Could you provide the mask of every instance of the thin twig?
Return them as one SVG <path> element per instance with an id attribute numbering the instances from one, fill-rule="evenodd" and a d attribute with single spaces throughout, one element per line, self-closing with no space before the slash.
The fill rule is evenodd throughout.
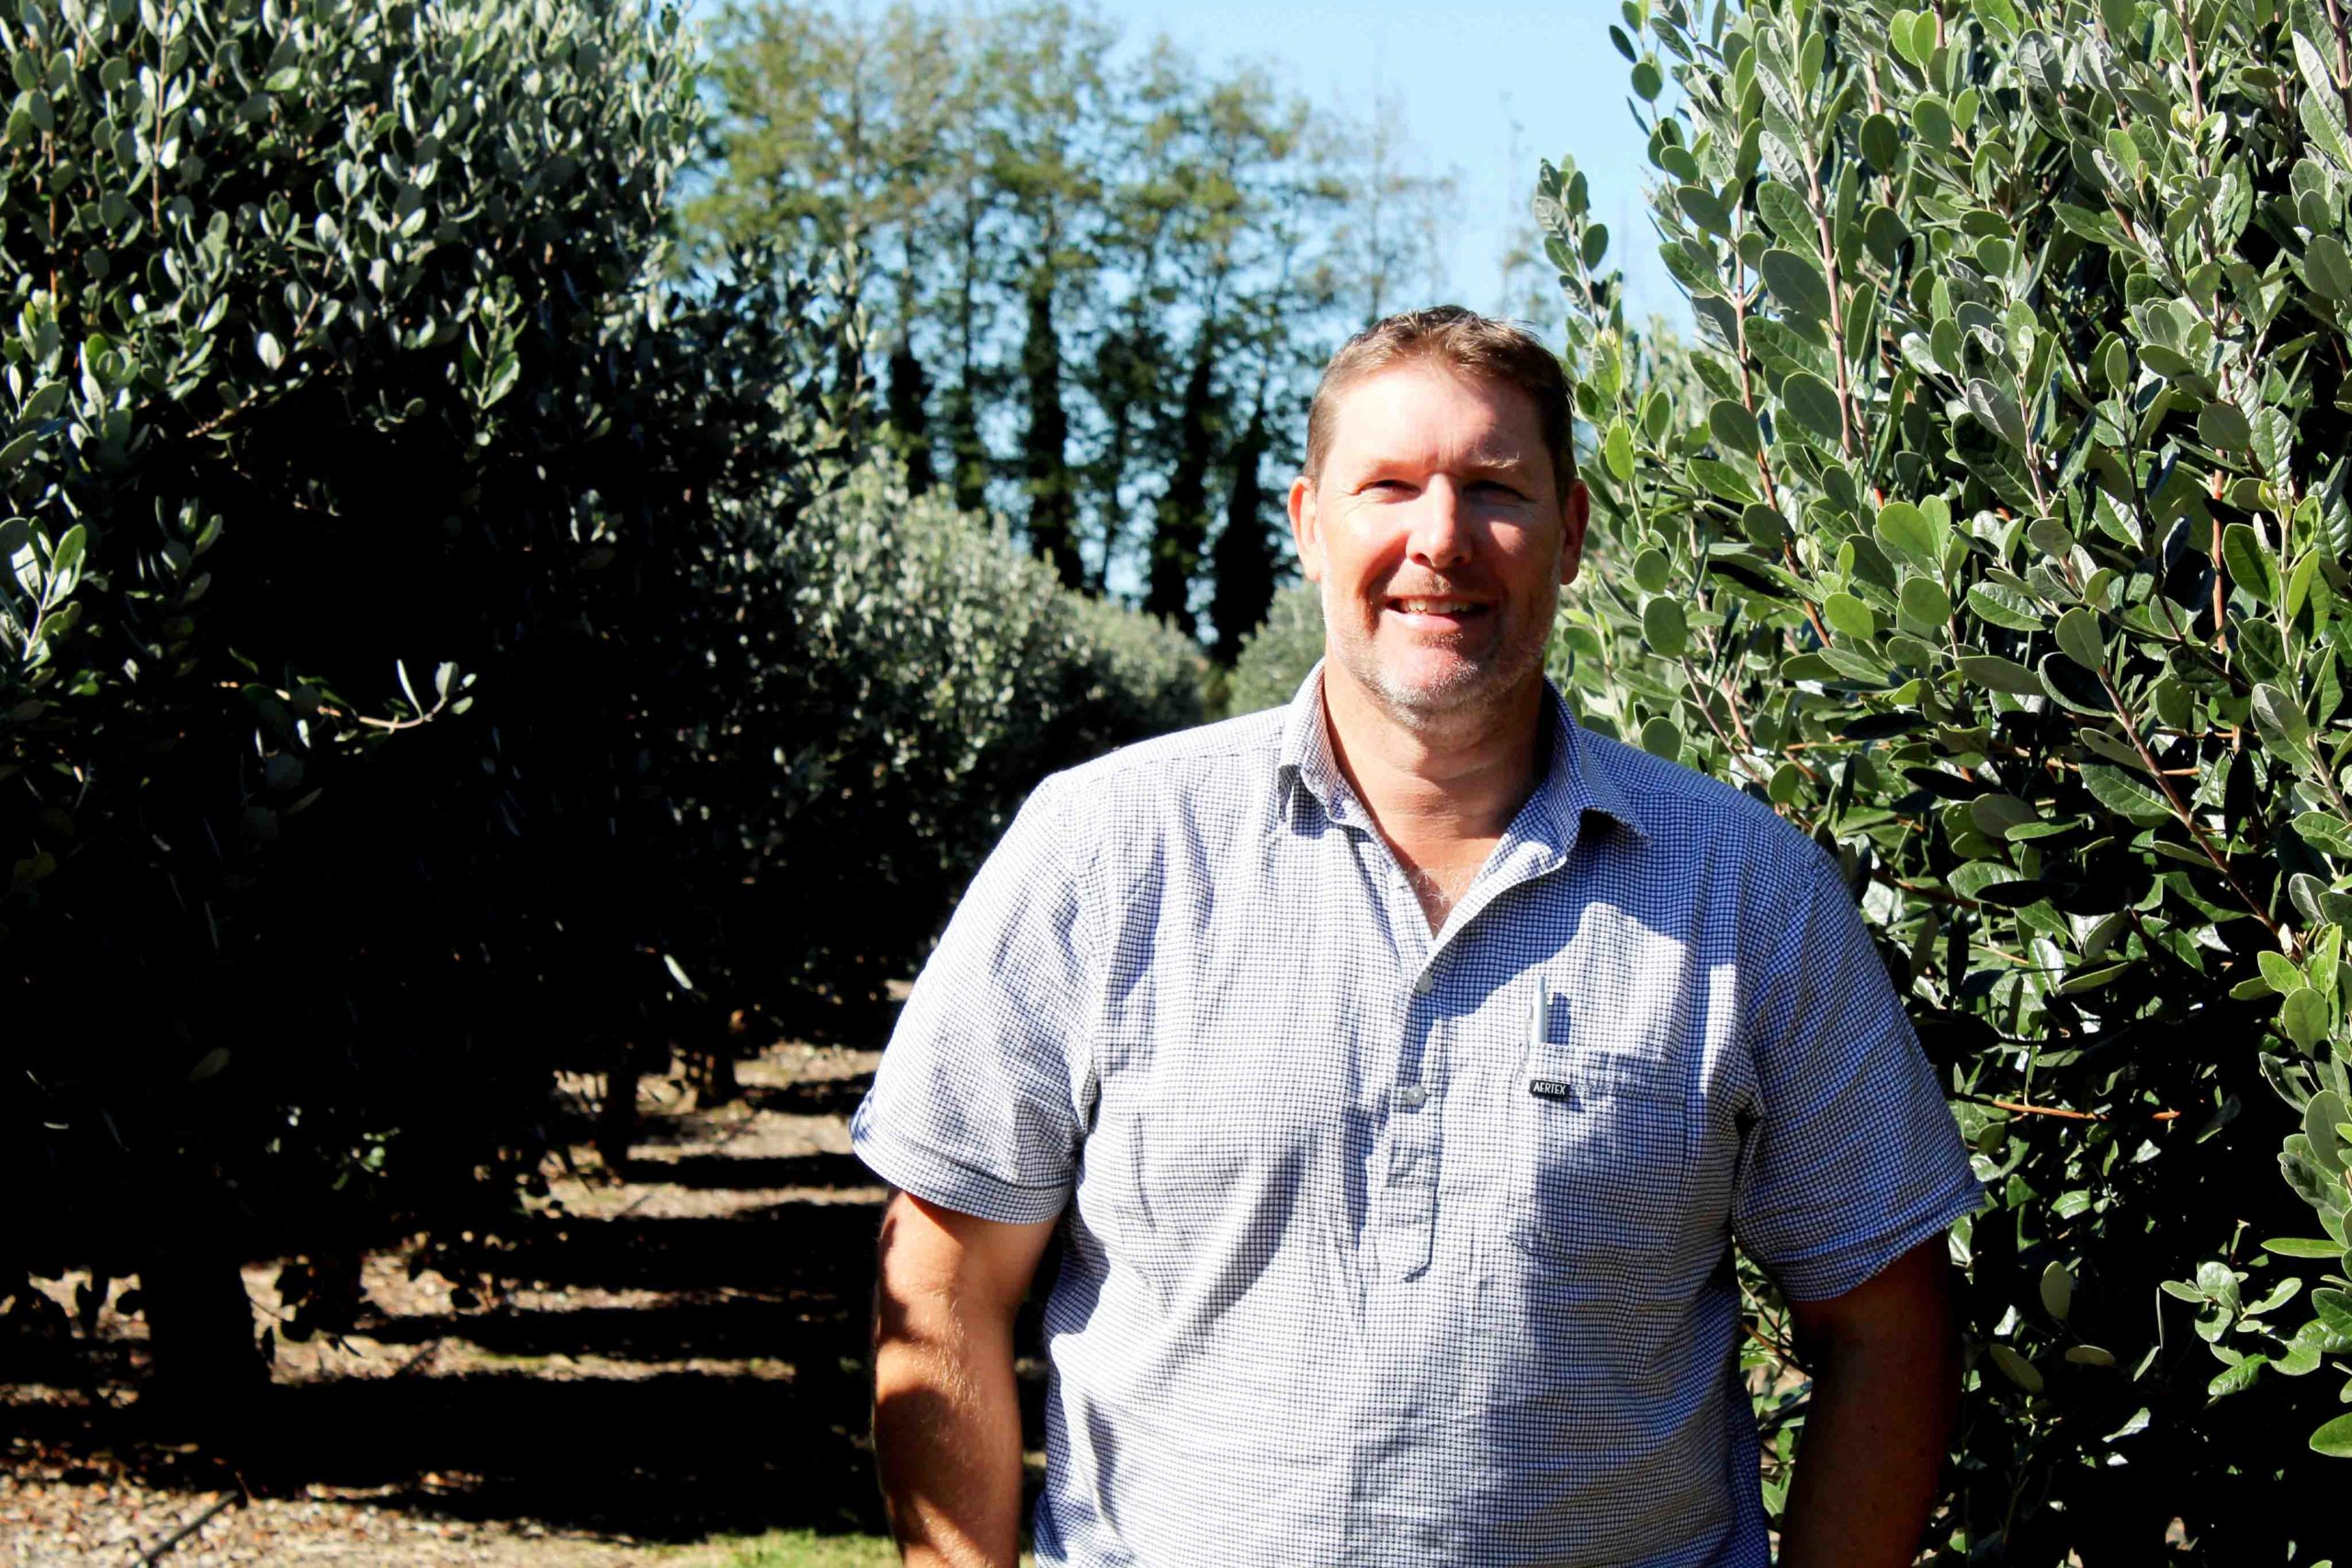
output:
<path id="1" fill-rule="evenodd" d="M 214 1517 L 241 1500 L 239 1493 L 227 1493 L 201 1515 L 151 1549 L 133 1548 L 139 1554 L 136 1561 L 143 1568 L 158 1562 L 182 1541 L 197 1533 Z"/>
<path id="2" fill-rule="evenodd" d="M 2123 1119 L 2110 1115 L 2057 1107 L 2041 1106 L 1997 1097 L 1954 1095 L 1951 1097 L 1969 1103 L 1994 1107 L 2018 1113 L 2048 1116 L 2068 1120 L 2106 1122 Z M 2168 1122 L 2179 1119 L 2181 1112 L 2174 1110 L 2162 1110 L 2129 1119 Z"/>

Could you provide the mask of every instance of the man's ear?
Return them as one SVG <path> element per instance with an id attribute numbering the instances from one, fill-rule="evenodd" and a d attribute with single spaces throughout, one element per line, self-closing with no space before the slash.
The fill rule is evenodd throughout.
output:
<path id="1" fill-rule="evenodd" d="M 1589 490 L 1582 480 L 1574 480 L 1563 502 L 1563 523 L 1564 528 L 1560 582 L 1564 586 L 1573 583 L 1578 574 L 1589 519 L 1590 501 Z"/>
<path id="2" fill-rule="evenodd" d="M 1313 481 L 1302 473 L 1295 479 L 1287 496 L 1287 509 L 1293 538 L 1301 564 L 1303 575 L 1309 581 L 1320 582 L 1323 570 L 1323 550 L 1317 494 Z"/>

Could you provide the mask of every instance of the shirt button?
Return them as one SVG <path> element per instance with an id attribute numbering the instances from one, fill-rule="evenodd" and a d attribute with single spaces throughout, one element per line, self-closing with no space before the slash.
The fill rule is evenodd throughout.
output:
<path id="1" fill-rule="evenodd" d="M 1406 1110 L 1419 1110 L 1429 1099 L 1428 1091 L 1422 1084 L 1415 1083 L 1405 1086 L 1399 1092 L 1398 1100 Z"/>
<path id="2" fill-rule="evenodd" d="M 1435 981 L 1433 972 L 1425 968 L 1415 979 L 1412 986 L 1413 992 L 1418 995 L 1427 995 L 1434 988 Z"/>

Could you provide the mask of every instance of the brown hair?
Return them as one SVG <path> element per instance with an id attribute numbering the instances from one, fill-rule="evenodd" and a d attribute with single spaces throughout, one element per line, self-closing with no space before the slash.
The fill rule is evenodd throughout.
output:
<path id="1" fill-rule="evenodd" d="M 1520 327 L 1477 314 L 1461 306 L 1446 305 L 1390 315 L 1349 338 L 1327 365 L 1310 405 L 1305 475 L 1316 480 L 1332 441 L 1339 399 L 1352 385 L 1380 371 L 1408 363 L 1429 362 L 1464 378 L 1498 382 L 1522 391 L 1533 404 L 1544 446 L 1553 463 L 1556 482 L 1564 499 L 1577 472 L 1571 439 L 1570 394 L 1560 359 L 1538 339 Z"/>

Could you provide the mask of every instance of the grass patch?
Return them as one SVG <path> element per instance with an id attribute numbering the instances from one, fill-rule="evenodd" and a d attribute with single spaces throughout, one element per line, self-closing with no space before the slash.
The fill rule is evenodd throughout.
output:
<path id="1" fill-rule="evenodd" d="M 856 1535 L 821 1535 L 808 1530 L 779 1530 L 759 1537 L 710 1543 L 727 1555 L 709 1558 L 710 1568 L 899 1568 L 900 1560 L 894 1543 L 885 1537 Z M 1035 1555 L 1024 1550 L 1019 1560 L 1023 1568 L 1035 1568 Z"/>
<path id="2" fill-rule="evenodd" d="M 897 1568 L 900 1559 L 894 1545 L 888 1538 L 870 1536 L 827 1536 L 806 1530 L 782 1530 L 726 1543 L 727 1555 L 714 1561 L 721 1568 Z"/>

